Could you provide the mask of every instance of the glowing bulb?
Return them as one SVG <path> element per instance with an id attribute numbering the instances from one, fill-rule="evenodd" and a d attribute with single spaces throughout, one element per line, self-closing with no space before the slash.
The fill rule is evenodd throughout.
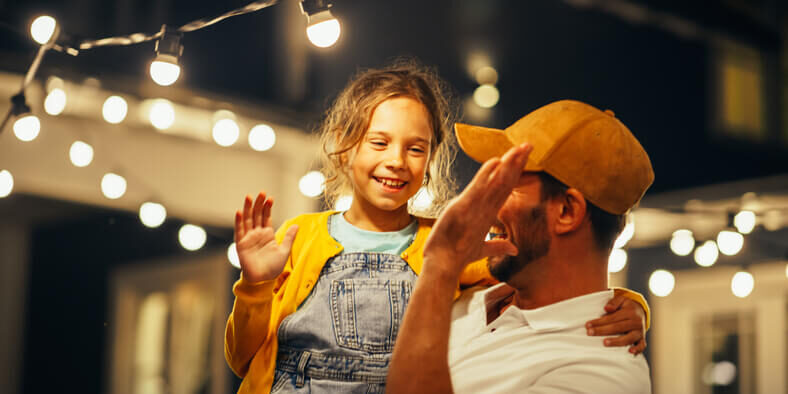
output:
<path id="1" fill-rule="evenodd" d="M 111 199 L 117 199 L 121 197 L 125 194 L 127 186 L 126 180 L 122 176 L 112 173 L 108 173 L 103 176 L 101 183 L 102 192 L 106 198 Z"/>
<path id="2" fill-rule="evenodd" d="M 695 240 L 693 234 L 690 230 L 681 229 L 674 232 L 671 239 L 670 244 L 670 248 L 676 255 L 681 256 L 686 256 L 691 253 L 695 246 Z"/>
<path id="3" fill-rule="evenodd" d="M 240 264 L 240 260 L 237 252 L 236 243 L 234 242 L 228 247 L 227 251 L 227 255 L 228 259 L 232 266 L 233 266 L 239 269 L 241 268 Z"/>
<path id="4" fill-rule="evenodd" d="M 182 68 L 177 64 L 160 60 L 154 60 L 151 64 L 149 69 L 152 80 L 162 86 L 170 86 L 178 80 Z"/>
<path id="5" fill-rule="evenodd" d="M 238 124 L 232 119 L 221 119 L 215 122 L 213 127 L 212 134 L 214 141 L 219 145 L 225 147 L 233 145 L 238 139 L 240 134 L 240 130 Z"/>
<path id="6" fill-rule="evenodd" d="M 718 260 L 719 252 L 716 243 L 710 240 L 704 243 L 700 246 L 695 249 L 694 258 L 697 264 L 703 267 L 708 267 L 714 264 Z"/>
<path id="7" fill-rule="evenodd" d="M 626 251 L 622 249 L 614 248 L 611 252 L 608 262 L 608 271 L 612 273 L 616 273 L 621 271 L 625 267 L 627 260 L 627 255 Z"/>
<path id="8" fill-rule="evenodd" d="M 475 72 L 475 78 L 477 82 L 481 85 L 487 84 L 492 85 L 496 84 L 498 80 L 498 74 L 495 68 L 488 66 L 484 66 L 480 68 Z"/>
<path id="9" fill-rule="evenodd" d="M 13 125 L 13 129 L 14 133 L 19 140 L 26 142 L 34 140 L 39 134 L 41 126 L 39 118 L 36 115 L 28 114 L 17 119 Z"/>
<path id="10" fill-rule="evenodd" d="M 492 85 L 487 84 L 479 86 L 474 92 L 473 97 L 475 103 L 479 106 L 483 108 L 491 108 L 497 104 L 499 100 L 500 96 L 498 89 Z"/>
<path id="11" fill-rule="evenodd" d="M 248 141 L 251 148 L 257 151 L 266 151 L 272 148 L 275 144 L 276 138 L 274 130 L 269 125 L 261 124 L 253 127 L 249 132 Z"/>
<path id="12" fill-rule="evenodd" d="M 206 243 L 207 235 L 205 231 L 202 227 L 190 224 L 184 224 L 179 231 L 179 242 L 184 249 L 191 251 L 195 251 L 201 248 Z"/>
<path id="13" fill-rule="evenodd" d="M 330 11 L 326 10 L 309 17 L 310 22 L 306 29 L 307 36 L 310 42 L 316 46 L 322 48 L 329 47 L 335 44 L 340 36 L 341 32 L 341 28 L 338 20 L 331 15 Z"/>
<path id="14" fill-rule="evenodd" d="M 412 203 L 412 208 L 416 211 L 427 211 L 432 205 L 434 201 L 434 197 L 430 191 L 426 187 L 422 186 L 413 198 Z"/>
<path id="15" fill-rule="evenodd" d="M 744 234 L 748 234 L 752 232 L 755 226 L 756 218 L 754 212 L 745 210 L 744 210 L 737 214 L 734 218 L 734 225 L 740 233 Z"/>
<path id="16" fill-rule="evenodd" d="M 335 203 L 335 210 L 340 211 L 347 211 L 351 207 L 353 200 L 353 196 L 351 195 L 345 195 L 347 196 L 343 196 L 339 197 Z"/>
<path id="17" fill-rule="evenodd" d="M 743 298 L 747 297 L 753 291 L 754 287 L 754 277 L 749 272 L 743 271 L 738 271 L 733 277 L 731 283 L 731 288 L 732 292 L 736 297 Z"/>
<path id="18" fill-rule="evenodd" d="M 30 29 L 32 38 L 38 43 L 42 45 L 48 43 L 55 31 L 57 24 L 56 20 L 52 16 L 43 15 L 45 16 L 40 16 L 33 21 Z"/>
<path id="19" fill-rule="evenodd" d="M 74 166 L 79 167 L 85 167 L 89 165 L 92 161 L 94 156 L 94 151 L 91 145 L 81 141 L 75 141 L 71 146 L 69 152 L 69 156 L 71 161 Z"/>
<path id="20" fill-rule="evenodd" d="M 620 249 L 624 247 L 628 241 L 630 241 L 634 235 L 635 229 L 633 215 L 629 214 L 626 218 L 626 224 L 620 235 L 619 235 L 614 243 L 614 249 Z"/>
<path id="21" fill-rule="evenodd" d="M 163 130 L 167 129 L 173 125 L 175 120 L 175 111 L 173 105 L 167 100 L 161 99 L 157 99 L 150 108 L 149 119 L 152 125 L 159 130 Z"/>
<path id="22" fill-rule="evenodd" d="M 660 269 L 652 273 L 649 279 L 649 288 L 652 293 L 653 294 L 659 297 L 664 297 L 670 294 L 673 290 L 675 286 L 675 277 L 668 271 Z"/>
<path id="23" fill-rule="evenodd" d="M 4 169 L 5 170 L 0 170 L 0 198 L 7 197 L 12 192 L 14 184 L 13 176 L 9 171 Z M 788 268 L 787 270 L 787 276 L 788 274 Z"/>
<path id="24" fill-rule="evenodd" d="M 51 115 L 55 116 L 60 114 L 64 111 L 66 104 L 67 99 L 65 91 L 59 88 L 55 88 L 50 91 L 46 97 L 44 102 L 44 106 L 45 112 Z"/>
<path id="25" fill-rule="evenodd" d="M 736 254 L 742 249 L 744 238 L 739 232 L 723 230 L 718 235 L 717 240 L 717 244 L 719 248 L 720 252 L 726 255 L 731 256 Z"/>
<path id="26" fill-rule="evenodd" d="M 123 121 L 127 115 L 128 111 L 128 105 L 125 99 L 119 96 L 110 96 L 105 101 L 102 108 L 102 115 L 106 122 L 113 124 L 117 124 Z"/>
<path id="27" fill-rule="evenodd" d="M 785 273 L 787 279 L 788 277 L 788 264 L 786 264 Z"/>
<path id="28" fill-rule="evenodd" d="M 299 188 L 302 194 L 308 197 L 316 197 L 322 193 L 325 187 L 325 176 L 321 173 L 317 171 L 311 171 L 302 177 L 299 182 Z"/>
<path id="29" fill-rule="evenodd" d="M 159 227 L 166 219 L 166 208 L 160 204 L 152 202 L 145 202 L 140 206 L 139 213 L 140 220 L 146 227 L 153 228 Z"/>

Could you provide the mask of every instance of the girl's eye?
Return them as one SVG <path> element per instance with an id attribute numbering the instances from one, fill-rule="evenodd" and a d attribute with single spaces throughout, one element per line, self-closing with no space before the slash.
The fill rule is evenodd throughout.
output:
<path id="1" fill-rule="evenodd" d="M 386 142 L 385 141 L 377 140 L 373 140 L 369 142 L 376 146 L 385 146 L 386 144 Z"/>
<path id="2" fill-rule="evenodd" d="M 419 147 L 412 147 L 411 150 L 412 151 L 419 153 L 425 153 L 425 150 L 423 148 Z"/>

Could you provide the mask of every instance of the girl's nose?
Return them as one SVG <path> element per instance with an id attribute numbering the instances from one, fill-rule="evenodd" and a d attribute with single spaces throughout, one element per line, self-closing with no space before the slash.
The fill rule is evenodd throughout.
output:
<path id="1" fill-rule="evenodd" d="M 404 163 L 405 161 L 401 154 L 397 152 L 392 152 L 386 159 L 385 164 L 387 167 L 394 168 L 402 168 L 404 167 Z"/>

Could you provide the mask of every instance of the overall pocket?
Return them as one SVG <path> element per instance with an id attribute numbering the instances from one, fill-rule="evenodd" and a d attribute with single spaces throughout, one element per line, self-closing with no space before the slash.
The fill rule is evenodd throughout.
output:
<path id="1" fill-rule="evenodd" d="M 336 341 L 339 346 L 346 348 L 374 353 L 389 353 L 393 351 L 394 344 L 404 313 L 412 292 L 412 282 L 407 280 L 357 279 L 332 280 L 331 287 L 331 300 L 332 316 Z"/>

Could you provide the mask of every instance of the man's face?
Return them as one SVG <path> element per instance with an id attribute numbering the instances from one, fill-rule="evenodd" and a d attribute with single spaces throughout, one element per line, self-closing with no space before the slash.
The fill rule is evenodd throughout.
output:
<path id="1" fill-rule="evenodd" d="M 524 171 L 520 178 L 518 185 L 512 192 L 502 208 L 498 212 L 498 222 L 490 231 L 499 238 L 506 238 L 518 248 L 518 256 L 490 257 L 488 264 L 491 274 L 500 281 L 506 282 L 523 269 L 531 262 L 546 255 L 550 247 L 550 237 L 547 224 L 547 202 L 541 200 L 541 182 L 537 174 Z"/>

